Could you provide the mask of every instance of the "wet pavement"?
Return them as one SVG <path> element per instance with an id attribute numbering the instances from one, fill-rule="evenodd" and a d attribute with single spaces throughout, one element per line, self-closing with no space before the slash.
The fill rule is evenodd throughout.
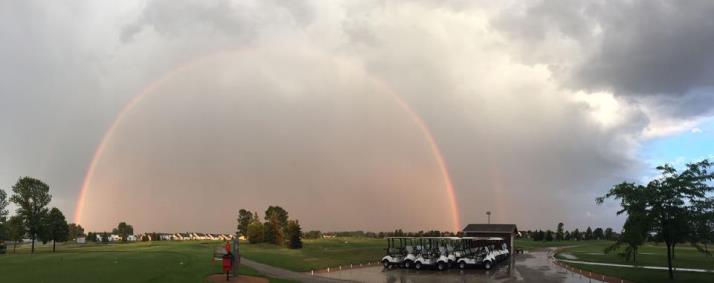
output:
<path id="1" fill-rule="evenodd" d="M 595 282 L 598 281 L 589 279 L 578 274 L 570 272 L 550 261 L 552 250 L 546 250 L 517 255 L 500 263 L 490 271 L 477 268 L 465 270 L 453 269 L 441 272 L 433 270 L 409 270 L 397 268 L 387 269 L 380 267 L 359 268 L 328 273 L 320 273 L 318 276 L 349 281 L 378 283 L 385 282 L 391 283 L 402 282 L 416 283 L 425 282 L 537 282 L 564 283 Z"/>

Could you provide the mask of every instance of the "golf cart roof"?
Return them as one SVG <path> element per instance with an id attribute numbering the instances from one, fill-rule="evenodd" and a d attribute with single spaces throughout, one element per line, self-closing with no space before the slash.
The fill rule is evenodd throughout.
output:
<path id="1" fill-rule="evenodd" d="M 497 241 L 501 241 L 505 240 L 501 237 L 464 237 L 461 239 L 479 240 Z"/>

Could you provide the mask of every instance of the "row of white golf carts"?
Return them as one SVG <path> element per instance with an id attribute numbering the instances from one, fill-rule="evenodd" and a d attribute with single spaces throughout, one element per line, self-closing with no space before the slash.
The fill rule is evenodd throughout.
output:
<path id="1" fill-rule="evenodd" d="M 387 254 L 381 259 L 385 268 L 397 267 L 420 270 L 426 268 L 433 268 L 442 271 L 452 267 L 463 269 L 474 267 L 481 267 L 487 270 L 491 269 L 495 264 L 509 257 L 508 247 L 503 238 L 493 237 L 486 238 L 482 237 L 391 237 L 386 238 L 388 246 L 386 250 Z"/>

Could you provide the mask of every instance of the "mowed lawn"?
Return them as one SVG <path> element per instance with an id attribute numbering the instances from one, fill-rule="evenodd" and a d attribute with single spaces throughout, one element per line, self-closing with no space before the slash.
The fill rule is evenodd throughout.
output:
<path id="1" fill-rule="evenodd" d="M 241 243 L 241 249 L 242 255 L 247 258 L 270 265 L 301 272 L 313 270 L 322 269 L 329 267 L 334 268 L 340 265 L 346 266 L 353 264 L 372 262 L 372 264 L 378 263 L 384 255 L 386 246 L 386 240 L 382 239 L 362 238 L 354 238 L 346 237 L 342 238 L 307 240 L 303 240 L 303 248 L 294 250 L 267 244 L 255 244 Z"/>
<path id="2" fill-rule="evenodd" d="M 564 249 L 556 257 L 562 259 L 570 259 L 574 256 L 573 260 L 606 263 L 623 264 L 633 264 L 631 260 L 627 261 L 616 253 L 604 254 L 603 250 L 613 242 L 607 241 L 582 242 L 579 246 Z M 585 270 L 615 276 L 635 282 L 645 282 L 649 283 L 664 282 L 673 282 L 668 280 L 667 270 L 654 270 L 635 268 L 612 267 L 577 264 L 570 264 L 576 267 Z M 707 269 L 714 270 L 714 257 L 699 253 L 694 247 L 683 245 L 676 248 L 675 259 L 672 264 L 676 267 Z M 662 245 L 646 244 L 640 248 L 637 258 L 637 265 L 667 267 L 666 253 L 666 246 Z M 706 273 L 675 271 L 676 282 L 714 282 L 714 273 Z"/>
<path id="3" fill-rule="evenodd" d="M 121 244 L 60 245 L 56 253 L 51 253 L 51 247 L 46 246 L 38 248 L 35 254 L 30 254 L 28 245 L 18 249 L 17 254 L 12 254 L 12 247 L 8 247 L 8 254 L 0 255 L 0 274 L 2 274 L 2 282 L 193 282 L 204 282 L 208 275 L 220 272 L 220 262 L 212 262 L 213 249 L 222 247 L 221 242 L 209 241 L 205 242 L 191 241 L 181 242 L 159 241 Z M 259 275 L 253 269 L 242 267 L 240 274 Z"/>
<path id="4" fill-rule="evenodd" d="M 594 241 L 590 242 L 586 242 L 576 247 L 567 248 L 557 255 L 558 258 L 569 259 L 562 254 L 569 254 L 578 258 L 573 260 L 608 263 L 625 264 L 633 264 L 632 259 L 628 261 L 618 255 L 618 251 L 606 254 L 602 251 L 607 247 L 613 243 L 609 241 Z M 695 248 L 688 245 L 681 245 L 676 248 L 673 264 L 676 267 L 696 268 L 707 269 L 714 269 L 714 257 L 698 252 Z M 656 266 L 667 267 L 666 251 L 666 247 L 663 243 L 659 245 L 647 244 L 640 247 L 637 257 L 637 265 Z"/>

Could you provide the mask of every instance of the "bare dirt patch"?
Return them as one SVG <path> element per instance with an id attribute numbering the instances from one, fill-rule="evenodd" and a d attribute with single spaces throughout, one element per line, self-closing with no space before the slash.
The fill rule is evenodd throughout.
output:
<path id="1" fill-rule="evenodd" d="M 226 274 L 215 274 L 207 277 L 207 282 L 220 283 L 228 282 L 235 283 L 233 282 L 250 283 L 268 283 L 269 281 L 268 279 L 261 277 L 242 275 L 237 276 L 239 277 L 231 277 L 231 281 L 226 281 Z"/>

